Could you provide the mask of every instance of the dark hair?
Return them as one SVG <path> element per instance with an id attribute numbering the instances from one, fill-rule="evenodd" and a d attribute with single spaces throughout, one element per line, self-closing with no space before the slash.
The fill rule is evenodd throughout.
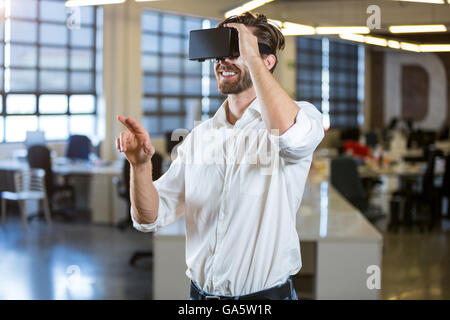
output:
<path id="1" fill-rule="evenodd" d="M 262 43 L 270 47 L 271 51 L 275 52 L 275 58 L 277 51 L 284 49 L 285 45 L 285 40 L 283 35 L 278 27 L 268 22 L 266 15 L 255 13 L 246 12 L 240 15 L 228 17 L 217 25 L 216 27 L 221 27 L 225 24 L 230 23 L 240 23 L 245 25 L 249 27 L 255 27 L 254 35 L 258 38 L 258 42 Z M 270 71 L 273 72 L 278 62 L 278 58 Z"/>

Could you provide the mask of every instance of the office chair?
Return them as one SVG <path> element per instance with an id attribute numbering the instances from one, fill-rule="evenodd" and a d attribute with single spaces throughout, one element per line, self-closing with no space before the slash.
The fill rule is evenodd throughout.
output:
<path id="1" fill-rule="evenodd" d="M 370 205 L 370 194 L 364 187 L 358 171 L 356 162 L 353 158 L 343 155 L 345 156 L 339 156 L 331 160 L 330 175 L 331 173 L 331 183 L 336 190 L 338 191 L 354 206 L 372 223 L 374 223 L 385 217 L 380 208 Z"/>
<path id="2" fill-rule="evenodd" d="M 433 131 L 425 131 L 421 129 L 411 131 L 408 135 L 407 144 L 408 149 L 409 148 L 415 147 L 420 148 L 425 148 L 435 143 L 437 134 Z"/>
<path id="3" fill-rule="evenodd" d="M 342 131 L 341 134 L 340 139 L 341 137 L 341 141 L 348 141 L 346 140 L 355 141 L 359 141 L 360 133 L 360 129 L 358 128 L 347 128 Z"/>
<path id="4" fill-rule="evenodd" d="M 89 159 L 89 155 L 91 147 L 91 143 L 90 139 L 86 136 L 82 135 L 70 135 L 66 151 L 66 157 L 72 159 L 90 160 Z"/>
<path id="5" fill-rule="evenodd" d="M 54 176 L 51 163 L 50 151 L 46 146 L 36 145 L 28 148 L 27 158 L 28 162 L 30 168 L 37 168 L 45 170 L 45 185 L 47 194 L 49 201 L 50 211 L 53 212 L 53 204 L 56 194 L 67 193 L 71 204 L 74 205 L 75 203 L 75 192 L 73 186 L 71 186 L 66 184 L 62 185 L 58 185 L 54 183 Z M 61 212 L 56 212 L 68 219 L 69 217 Z"/>
<path id="6" fill-rule="evenodd" d="M 127 159 L 125 159 L 123 168 L 122 177 L 122 181 L 117 183 L 118 187 L 118 192 L 120 197 L 126 200 L 127 204 L 127 218 L 118 224 L 118 228 L 123 231 L 128 227 L 132 225 L 132 222 L 130 212 L 131 207 L 130 194 L 130 165 Z M 155 153 L 151 158 L 152 166 L 152 176 L 154 181 L 158 179 L 162 174 L 162 162 L 163 158 L 159 153 Z M 129 265 L 136 266 L 137 261 L 143 258 L 152 258 L 153 254 L 152 251 L 147 250 L 145 251 L 135 251 L 131 257 L 129 261 Z"/>
<path id="7" fill-rule="evenodd" d="M 438 195 L 439 193 L 438 211 L 440 216 L 442 216 L 442 202 L 445 197 L 447 199 L 446 218 L 450 218 L 450 210 L 449 212 L 450 206 L 450 155 L 445 156 L 445 169 L 443 177 L 442 185 L 438 188 L 437 189 Z"/>
<path id="8" fill-rule="evenodd" d="M 43 203 L 45 218 L 48 224 L 51 225 L 51 221 L 50 210 L 45 187 L 45 171 L 42 169 L 31 169 L 27 171 L 18 171 L 14 173 L 14 192 L 6 191 L 0 192 L 2 212 L 2 226 L 5 227 L 6 215 L 6 201 L 17 201 L 19 204 L 24 230 L 27 230 L 27 211 L 26 200 L 35 200 L 42 201 Z"/>
<path id="9" fill-rule="evenodd" d="M 419 179 L 412 177 L 403 177 L 400 188 L 393 193 L 390 201 L 391 219 L 388 229 L 397 231 L 399 226 L 403 224 L 410 228 L 417 225 L 422 233 L 426 224 L 431 232 L 440 214 L 440 204 L 439 206 L 440 194 L 438 189 L 435 185 L 435 164 L 437 157 L 443 157 L 443 152 L 440 150 L 433 150 L 429 152 L 426 170 L 419 185 Z M 423 209 L 427 209 L 424 214 Z"/>
<path id="10" fill-rule="evenodd" d="M 370 131 L 365 134 L 366 145 L 371 148 L 375 148 L 378 145 L 379 141 L 377 133 L 373 131 Z"/>

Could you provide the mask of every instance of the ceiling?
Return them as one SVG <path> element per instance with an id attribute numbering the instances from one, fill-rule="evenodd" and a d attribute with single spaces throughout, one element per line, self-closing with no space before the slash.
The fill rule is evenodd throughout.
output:
<path id="1" fill-rule="evenodd" d="M 445 24 L 450 28 L 450 4 L 430 4 L 385 0 L 276 0 L 252 11 L 266 14 L 269 18 L 315 26 L 348 26 L 355 25 L 364 26 L 369 16 L 366 12 L 369 5 L 379 5 L 381 14 L 381 32 L 387 31 L 388 25 L 425 24 Z M 186 14 L 222 19 L 225 12 L 246 2 L 241 0 L 163 0 L 140 3 L 146 7 Z"/>

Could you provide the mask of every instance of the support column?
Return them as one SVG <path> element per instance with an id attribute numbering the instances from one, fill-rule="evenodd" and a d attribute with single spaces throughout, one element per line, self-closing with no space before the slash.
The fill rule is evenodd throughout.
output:
<path id="1" fill-rule="evenodd" d="M 115 160 L 118 156 L 115 146 L 115 140 L 123 129 L 123 127 L 116 119 L 117 115 L 130 116 L 140 121 L 142 113 L 141 103 L 142 91 L 141 46 L 141 8 L 132 1 L 127 1 L 126 3 L 114 5 L 104 5 L 104 20 L 103 41 L 104 45 L 103 54 L 103 79 L 104 105 L 103 110 L 99 112 L 99 117 L 104 118 L 105 134 L 105 140 L 102 142 L 101 153 L 102 158 L 106 160 Z"/>
<path id="2" fill-rule="evenodd" d="M 296 100 L 296 69 L 295 65 L 296 61 L 296 37 L 288 36 L 285 39 L 285 49 L 279 52 L 278 57 L 278 64 L 275 70 L 274 75 L 277 80 L 280 84 L 286 91 L 292 99 Z"/>

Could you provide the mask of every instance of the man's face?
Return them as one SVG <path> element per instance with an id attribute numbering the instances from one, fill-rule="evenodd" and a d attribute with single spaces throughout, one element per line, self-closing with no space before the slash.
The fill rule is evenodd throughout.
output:
<path id="1" fill-rule="evenodd" d="M 227 58 L 219 61 L 214 64 L 215 75 L 218 82 L 218 90 L 223 94 L 238 94 L 252 87 L 253 85 L 250 74 L 248 68 L 242 65 L 239 57 L 237 58 Z"/>

